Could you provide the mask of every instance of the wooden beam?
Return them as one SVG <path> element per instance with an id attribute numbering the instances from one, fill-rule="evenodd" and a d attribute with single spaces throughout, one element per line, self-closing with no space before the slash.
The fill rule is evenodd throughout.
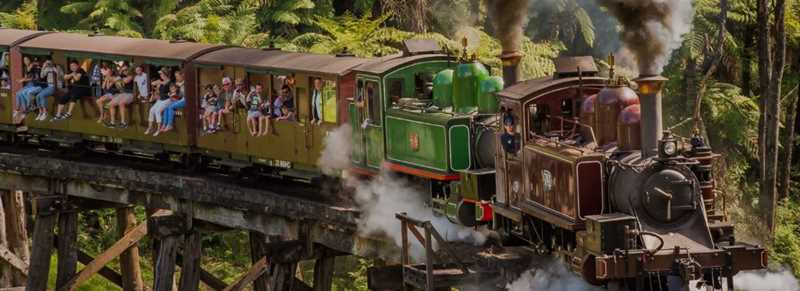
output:
<path id="1" fill-rule="evenodd" d="M 63 291 L 71 291 L 76 289 L 79 285 L 83 283 L 95 274 L 107 264 L 130 247 L 134 245 L 147 234 L 147 223 L 140 223 L 108 249 L 102 253 L 93 261 L 86 265 L 84 269 L 58 290 Z"/>
<path id="2" fill-rule="evenodd" d="M 324 256 L 321 258 L 317 259 L 315 263 L 314 274 L 314 291 L 331 291 L 334 271 L 335 257 L 333 256 Z"/>
<path id="3" fill-rule="evenodd" d="M 56 241 L 58 257 L 57 264 L 57 270 L 56 289 L 60 288 L 66 285 L 72 277 L 74 277 L 77 269 L 78 257 L 77 251 L 78 249 L 77 243 L 78 229 L 78 213 L 73 211 L 59 213 L 58 239 Z"/>
<path id="4" fill-rule="evenodd" d="M 212 274 L 201 268 L 200 271 L 200 280 L 209 287 L 213 289 L 213 290 L 220 291 L 225 289 L 227 285 L 225 282 L 217 278 Z"/>
<path id="5" fill-rule="evenodd" d="M 249 239 L 251 254 L 251 262 L 254 264 L 258 262 L 261 258 L 268 256 L 267 237 L 262 233 L 254 231 L 249 231 Z M 265 274 L 257 277 L 253 283 L 253 291 L 268 291 L 268 278 Z"/>
<path id="6" fill-rule="evenodd" d="M 0 263 L 0 287 L 9 287 L 16 286 L 12 283 L 13 279 L 13 274 L 12 267 L 9 261 L 9 264 L 5 263 Z M 6 225 L 5 221 L 7 218 L 3 207 L 0 204 L 0 245 L 8 245 L 7 236 Z M 0 203 L 4 204 L 8 202 L 4 199 L 0 199 Z"/>
<path id="7" fill-rule="evenodd" d="M 123 286 L 123 282 L 122 275 L 116 271 L 105 266 L 99 270 L 97 274 L 103 277 L 114 284 L 121 288 Z M 81 264 L 85 265 L 89 264 L 96 259 L 93 257 L 81 250 L 78 250 L 78 260 Z"/>
<path id="8" fill-rule="evenodd" d="M 4 245 L 0 245 L 0 257 L 12 267 L 13 267 L 21 273 L 26 276 L 27 276 L 29 269 L 28 263 L 24 261 L 15 255 L 8 247 Z"/>
<path id="9" fill-rule="evenodd" d="M 30 265 L 30 270 L 26 285 L 28 291 L 45 291 L 47 287 L 47 282 L 49 274 L 51 258 L 54 241 L 54 228 L 56 224 L 58 215 L 54 212 L 44 212 L 40 211 L 37 216 L 34 228 L 32 251 Z M 51 203 L 41 199 L 39 207 L 50 207 L 47 205 L 40 205 Z"/>
<path id="10" fill-rule="evenodd" d="M 140 265 L 139 263 L 140 259 L 138 243 L 134 243 L 125 251 L 120 254 L 120 269 L 123 280 L 123 291 L 140 291 L 144 290 L 144 285 L 142 277 Z M 121 237 L 134 229 L 136 225 L 136 219 L 133 207 L 124 207 L 116 209 L 117 228 Z"/>
<path id="11" fill-rule="evenodd" d="M 201 241 L 202 235 L 196 231 L 192 231 L 186 235 L 183 254 L 183 260 L 181 270 L 180 286 L 178 290 L 198 290 L 200 280 L 202 248 Z"/>
<path id="12" fill-rule="evenodd" d="M 265 272 L 268 263 L 266 257 L 263 257 L 255 263 L 248 271 L 248 272 L 241 277 L 233 284 L 224 289 L 223 291 L 240 291 L 246 286 L 251 283 Z"/>
<path id="13" fill-rule="evenodd" d="M 25 291 L 26 289 L 26 287 L 11 287 L 7 288 L 0 288 L 0 291 Z"/>
<path id="14" fill-rule="evenodd" d="M 154 270 L 154 276 L 153 291 L 173 291 L 174 277 L 176 267 L 177 251 L 182 236 L 167 236 L 161 238 L 157 260 Z"/>
<path id="15" fill-rule="evenodd" d="M 271 291 L 292 291 L 295 278 L 295 274 L 297 267 L 297 263 L 282 263 L 280 264 L 270 264 L 269 268 L 270 270 L 270 274 L 269 283 Z"/>
<path id="16" fill-rule="evenodd" d="M 24 193 L 21 191 L 11 191 L 5 193 L 3 206 L 5 211 L 6 218 L 5 222 L 9 248 L 23 261 L 29 264 L 30 252 L 28 241 L 27 222 L 27 215 L 25 206 Z M 18 272 L 13 272 L 13 285 L 18 286 L 25 285 L 27 278 L 27 274 L 23 274 Z"/>

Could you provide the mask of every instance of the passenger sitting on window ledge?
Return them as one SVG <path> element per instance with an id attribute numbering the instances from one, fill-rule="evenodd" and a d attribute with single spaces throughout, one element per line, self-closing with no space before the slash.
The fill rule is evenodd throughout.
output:
<path id="1" fill-rule="evenodd" d="M 230 113 L 232 110 L 232 104 L 233 93 L 232 82 L 229 77 L 224 77 L 222 83 L 222 92 L 218 95 L 217 114 L 216 121 L 215 130 L 218 130 L 222 128 L 224 113 Z"/>
<path id="2" fill-rule="evenodd" d="M 218 85 L 212 85 L 208 84 L 205 88 L 205 94 L 202 100 L 203 115 L 201 117 L 203 125 L 203 132 L 212 132 L 218 108 L 217 106 L 218 98 L 218 94 L 221 90 Z"/>
<path id="3" fill-rule="evenodd" d="M 115 82 L 118 92 L 109 103 L 109 107 L 110 121 L 109 126 L 114 127 L 115 125 L 116 111 L 119 110 L 120 116 L 120 121 L 119 128 L 128 128 L 127 117 L 127 106 L 133 102 L 134 82 L 134 77 L 127 64 L 123 64 L 120 68 L 120 70 L 117 82 Z"/>
<path id="4" fill-rule="evenodd" d="M 272 107 L 272 116 L 278 120 L 283 114 L 282 110 L 281 110 L 283 106 L 290 107 L 293 105 L 289 103 L 289 99 L 290 89 L 288 85 L 284 85 L 281 90 L 281 94 L 277 96 L 273 102 Z"/>
<path id="5" fill-rule="evenodd" d="M 507 114 L 503 117 L 504 132 L 501 136 L 501 141 L 504 151 L 510 154 L 516 154 L 519 149 L 519 138 L 516 132 L 514 116 Z"/>
<path id="6" fill-rule="evenodd" d="M 41 90 L 36 95 L 36 100 L 39 113 L 35 120 L 40 121 L 46 120 L 48 116 L 47 97 L 52 96 L 56 91 L 60 77 L 57 68 L 50 59 L 43 63 L 43 66 L 40 75 L 40 84 Z"/>
<path id="7" fill-rule="evenodd" d="M 69 61 L 69 67 L 70 73 L 65 75 L 64 79 L 67 84 L 68 89 L 67 93 L 59 98 L 59 103 L 57 107 L 57 112 L 52 121 L 57 121 L 70 118 L 74 109 L 76 102 L 80 100 L 80 98 L 89 96 L 91 95 L 90 80 L 89 76 L 76 60 Z M 67 112 L 64 114 L 64 108 L 68 103 Z"/>
<path id="8" fill-rule="evenodd" d="M 159 71 L 160 79 L 152 82 L 158 88 L 157 92 L 158 92 L 157 100 L 150 108 L 148 122 L 148 127 L 144 134 L 147 135 L 153 133 L 156 137 L 159 133 L 158 129 L 161 127 L 162 121 L 162 114 L 165 108 L 171 104 L 170 97 L 174 86 L 174 91 L 177 92 L 179 88 L 170 80 L 171 71 L 167 68 L 163 68 Z"/>
<path id="9" fill-rule="evenodd" d="M 235 81 L 234 91 L 233 89 L 232 95 L 229 101 L 230 103 L 230 109 L 236 108 L 236 107 L 240 106 L 243 108 L 248 108 L 247 99 L 247 95 L 250 93 L 245 83 L 242 79 L 238 78 Z"/>
<path id="10" fill-rule="evenodd" d="M 41 87 L 38 86 L 37 82 L 40 77 L 40 68 L 38 62 L 27 57 L 23 57 L 23 63 L 25 67 L 25 77 L 17 81 L 23 84 L 23 88 L 16 93 L 16 106 L 13 115 L 15 124 L 21 122 L 31 108 L 31 100 L 30 96 L 34 95 L 40 91 Z"/>
<path id="11" fill-rule="evenodd" d="M 174 121 L 175 111 L 184 109 L 186 104 L 185 93 L 185 80 L 184 75 L 182 71 L 176 71 L 174 75 L 175 77 L 175 83 L 178 87 L 178 92 L 177 99 L 172 99 L 173 103 L 165 109 L 163 119 L 163 124 L 160 130 L 162 132 L 167 132 L 172 130 L 174 125 Z"/>
<path id="12" fill-rule="evenodd" d="M 96 103 L 99 109 L 99 117 L 96 123 L 105 123 L 105 105 L 113 99 L 114 95 L 118 93 L 119 91 L 116 85 L 117 77 L 115 72 L 108 66 L 104 65 L 101 69 L 102 78 L 101 93 L 102 95 L 97 98 Z"/>
<path id="13" fill-rule="evenodd" d="M 262 97 L 263 87 L 261 84 L 257 84 L 249 94 L 245 97 L 245 101 L 247 105 L 248 110 L 247 117 L 247 123 L 250 134 L 253 136 L 261 135 L 262 129 L 260 127 L 261 109 L 263 105 L 263 101 Z"/>

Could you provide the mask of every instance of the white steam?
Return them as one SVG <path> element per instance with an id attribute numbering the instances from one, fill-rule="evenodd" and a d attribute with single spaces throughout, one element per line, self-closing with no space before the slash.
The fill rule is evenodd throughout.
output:
<path id="1" fill-rule="evenodd" d="M 591 285 L 567 269 L 563 261 L 551 259 L 542 266 L 534 268 L 523 273 L 521 277 L 507 286 L 508 291 L 596 291 L 600 291 L 601 289 Z"/>
<path id="2" fill-rule="evenodd" d="M 781 271 L 751 271 L 741 272 L 734 276 L 734 286 L 736 291 L 800 291 L 800 283 L 797 278 L 794 277 L 791 272 L 787 270 Z M 693 291 L 706 291 L 705 287 L 698 289 L 693 283 L 691 286 Z M 726 282 L 723 278 L 723 286 L 722 290 L 727 290 L 726 286 L 727 286 Z"/>
<path id="3" fill-rule="evenodd" d="M 355 201 L 361 213 L 358 228 L 362 235 L 384 235 L 390 238 L 400 247 L 402 240 L 401 225 L 399 220 L 395 217 L 395 213 L 405 213 L 412 218 L 423 221 L 431 221 L 435 229 L 448 241 L 459 241 L 477 245 L 482 245 L 487 239 L 486 235 L 473 229 L 454 224 L 442 216 L 436 216 L 428 204 L 429 194 L 417 189 L 408 181 L 393 174 L 386 170 L 382 170 L 377 176 L 367 180 L 361 180 L 345 171 L 351 166 L 352 132 L 349 125 L 344 125 L 328 133 L 324 141 L 325 147 L 317 164 L 326 174 L 331 175 L 342 171 L 342 179 L 347 187 L 354 189 Z M 409 239 L 416 252 L 415 258 L 419 256 L 420 247 L 413 235 L 409 234 Z"/>
<path id="4" fill-rule="evenodd" d="M 339 127 L 328 133 L 328 134 L 323 141 L 324 147 L 320 157 L 317 163 L 323 173 L 327 175 L 334 176 L 340 171 L 348 168 L 351 162 L 350 157 L 351 157 L 352 147 L 351 143 L 352 129 L 348 124 Z"/>

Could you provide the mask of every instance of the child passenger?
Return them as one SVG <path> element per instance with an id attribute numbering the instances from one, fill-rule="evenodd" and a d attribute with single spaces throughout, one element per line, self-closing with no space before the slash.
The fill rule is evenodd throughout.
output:
<path id="1" fill-rule="evenodd" d="M 259 126 L 262 112 L 262 108 L 264 104 L 262 97 L 263 87 L 260 83 L 247 95 L 245 102 L 248 108 L 247 121 L 248 128 L 250 132 L 251 136 L 255 136 L 260 135 L 262 130 Z"/>
<path id="2" fill-rule="evenodd" d="M 202 101 L 203 114 L 201 118 L 203 123 L 203 128 L 204 132 L 210 133 L 215 123 L 215 118 L 217 111 L 218 94 L 220 91 L 220 87 L 217 85 L 206 85 L 205 89 L 206 91 L 203 97 Z"/>

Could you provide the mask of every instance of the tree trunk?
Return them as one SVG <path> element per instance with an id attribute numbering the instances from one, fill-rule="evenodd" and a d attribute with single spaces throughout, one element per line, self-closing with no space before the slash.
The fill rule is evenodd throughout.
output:
<path id="1" fill-rule="evenodd" d="M 779 191 L 780 199 L 786 198 L 790 196 L 791 185 L 792 163 L 793 157 L 794 143 L 796 136 L 796 132 L 798 99 L 800 99 L 800 90 L 798 90 L 791 102 L 786 115 L 783 142 L 783 156 L 780 161 L 783 161 L 783 165 L 780 178 L 780 187 Z"/>
<path id="2" fill-rule="evenodd" d="M 773 69 L 770 81 L 766 105 L 765 127 L 766 131 L 765 136 L 765 144 L 766 148 L 765 152 L 766 158 L 762 164 L 766 165 L 764 181 L 760 186 L 760 201 L 770 233 L 774 230 L 774 210 L 776 206 L 778 195 L 777 183 L 778 173 L 779 141 L 780 112 L 781 94 L 781 86 L 784 69 L 786 48 L 785 17 L 785 0 L 775 0 L 775 17 L 776 25 Z"/>
<path id="3" fill-rule="evenodd" d="M 767 0 L 757 0 L 757 37 L 758 65 L 759 83 L 758 94 L 760 97 L 759 105 L 760 109 L 758 137 L 758 152 L 760 164 L 759 167 L 759 180 L 761 185 L 765 183 L 767 165 L 765 164 L 767 159 L 766 152 L 767 152 L 766 139 L 766 127 L 767 95 L 770 81 L 771 69 L 771 63 L 769 41 L 769 5 Z M 764 185 L 760 186 L 763 190 Z"/>
<path id="4" fill-rule="evenodd" d="M 726 33 L 726 23 L 728 7 L 728 0 L 720 0 L 719 31 L 717 36 L 717 40 L 715 51 L 712 56 L 706 56 L 708 64 L 704 73 L 703 78 L 700 82 L 700 87 L 696 94 L 694 101 L 694 132 L 701 135 L 708 141 L 708 138 L 701 111 L 702 105 L 702 99 L 706 92 L 708 83 L 711 78 L 716 72 L 724 54 L 724 37 Z"/>
<path id="5" fill-rule="evenodd" d="M 753 45 L 753 27 L 749 25 L 744 29 L 743 35 L 743 46 L 741 62 L 742 65 L 741 74 L 742 93 L 747 96 L 751 96 L 753 94 L 752 87 L 752 71 Z"/>

